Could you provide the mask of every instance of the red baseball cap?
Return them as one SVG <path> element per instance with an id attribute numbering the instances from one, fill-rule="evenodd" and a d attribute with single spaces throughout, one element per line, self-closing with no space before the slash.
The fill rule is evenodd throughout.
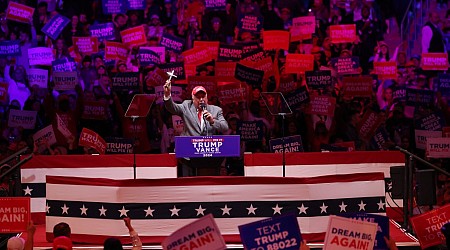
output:
<path id="1" fill-rule="evenodd" d="M 206 89 L 202 86 L 197 86 L 195 87 L 194 87 L 192 91 L 192 95 L 196 95 L 197 93 L 201 91 L 205 93 L 206 95 L 207 93 Z"/>
<path id="2" fill-rule="evenodd" d="M 67 237 L 63 236 L 59 236 L 53 240 L 53 250 L 60 249 L 72 250 L 72 246 L 73 247 L 71 239 Z"/>

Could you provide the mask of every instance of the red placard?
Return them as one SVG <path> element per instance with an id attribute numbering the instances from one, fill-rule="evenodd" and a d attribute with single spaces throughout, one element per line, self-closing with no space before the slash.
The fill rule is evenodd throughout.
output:
<path id="1" fill-rule="evenodd" d="M 264 50 L 278 49 L 282 49 L 287 50 L 289 49 L 290 35 L 291 34 L 287 31 L 280 31 L 274 30 L 276 31 L 263 31 L 263 40 Z"/>
<path id="2" fill-rule="evenodd" d="M 430 70 L 447 71 L 449 66 L 448 63 L 448 54 L 446 53 L 423 53 L 422 55 L 421 64 L 421 68 L 424 70 Z"/>
<path id="3" fill-rule="evenodd" d="M 363 76 L 361 77 L 344 77 L 343 79 L 344 91 L 344 95 L 350 97 L 371 97 L 373 92 L 372 87 L 373 78 L 369 76 Z"/>
<path id="4" fill-rule="evenodd" d="M 198 47 L 196 48 L 190 49 L 182 53 L 182 54 L 184 58 L 185 65 L 198 65 L 206 63 L 212 60 L 213 59 L 209 51 L 209 50 L 206 49 L 202 47 Z"/>
<path id="5" fill-rule="evenodd" d="M 334 116 L 334 112 L 336 104 L 336 99 L 332 97 L 326 96 L 311 96 L 310 99 L 310 103 L 308 109 L 308 113 L 313 114 L 321 115 Z"/>
<path id="6" fill-rule="evenodd" d="M 74 58 L 75 61 L 79 63 L 80 63 L 82 59 L 80 54 L 76 51 L 74 46 L 72 46 L 68 48 L 68 50 L 70 57 Z"/>
<path id="7" fill-rule="evenodd" d="M 315 16 L 304 16 L 306 17 L 301 17 L 293 18 L 292 22 L 293 22 L 292 26 L 290 30 L 291 38 L 290 36 L 290 41 L 299 41 L 307 39 L 311 39 L 311 35 L 315 32 L 316 24 Z"/>
<path id="8" fill-rule="evenodd" d="M 30 220 L 30 197 L 0 197 L 0 234 L 11 233 L 16 233 L 26 231 L 27 225 Z"/>
<path id="9" fill-rule="evenodd" d="M 306 71 L 310 71 L 314 70 L 314 55 L 308 54 L 289 54 L 286 56 L 285 73 L 292 73 L 296 74 L 301 73 Z"/>
<path id="10" fill-rule="evenodd" d="M 98 47 L 98 38 L 96 37 L 72 37 L 73 42 L 75 50 L 78 53 L 86 54 L 90 55 L 91 54 L 97 53 L 99 52 Z"/>
<path id="11" fill-rule="evenodd" d="M 397 64 L 395 61 L 389 62 L 374 62 L 374 68 L 375 74 L 377 74 L 379 79 L 397 79 Z"/>
<path id="12" fill-rule="evenodd" d="M 6 17 L 7 19 L 19 22 L 26 23 L 30 23 L 30 20 L 32 20 L 33 14 L 35 9 L 31 7 L 24 5 L 11 1 L 9 1 L 9 4 L 6 13 Z"/>
<path id="13" fill-rule="evenodd" d="M 217 41 L 194 41 L 194 48 L 205 48 L 208 50 L 210 58 L 217 60 L 218 56 L 219 42 Z"/>
<path id="14" fill-rule="evenodd" d="M 131 28 L 130 28 L 120 32 L 122 39 L 123 44 L 131 48 L 131 47 L 148 44 L 147 43 L 147 41 L 144 28 L 143 26 L 139 26 Z"/>
<path id="15" fill-rule="evenodd" d="M 145 83 L 147 86 L 151 86 L 155 87 L 158 86 L 162 86 L 168 78 L 168 77 L 167 73 L 158 68 L 157 68 L 153 71 L 148 73 L 145 77 Z"/>
<path id="16" fill-rule="evenodd" d="M 356 27 L 355 23 L 350 25 L 331 25 L 330 28 L 330 32 L 331 42 L 335 44 L 340 43 L 353 43 L 356 39 Z"/>
<path id="17" fill-rule="evenodd" d="M 191 93 L 193 88 L 196 86 L 202 86 L 207 90 L 207 94 L 210 98 L 214 96 L 216 96 L 217 83 L 217 79 L 215 77 L 211 76 L 189 76 L 187 82 L 188 84 L 187 89 L 187 93 Z"/>
<path id="18" fill-rule="evenodd" d="M 107 145 L 104 139 L 101 137 L 95 132 L 89 129 L 85 128 L 83 128 L 81 134 L 80 133 L 79 144 L 81 146 L 85 146 L 90 148 L 94 148 L 100 154 L 105 154 L 106 146 Z"/>
<path id="19" fill-rule="evenodd" d="M 8 89 L 9 85 L 8 83 L 0 82 L 0 102 L 5 102 L 7 99 Z"/>
<path id="20" fill-rule="evenodd" d="M 450 217 L 450 205 L 446 205 L 444 206 L 433 210 L 417 216 L 412 217 L 410 220 L 412 225 L 420 244 L 422 249 L 441 244 L 445 243 L 445 236 L 441 232 L 441 228 L 444 224 L 448 222 Z"/>
<path id="21" fill-rule="evenodd" d="M 234 77 L 236 65 L 236 62 L 216 62 L 215 67 L 215 76 L 217 80 L 217 81 L 232 82 L 239 81 Z"/>
<path id="22" fill-rule="evenodd" d="M 244 100 L 246 96 L 247 89 L 247 85 L 246 84 L 236 83 L 225 83 L 227 84 L 222 84 L 217 87 L 218 89 L 218 96 L 222 104 L 236 103 Z"/>
<path id="23" fill-rule="evenodd" d="M 375 132 L 380 125 L 383 121 L 383 119 L 380 115 L 376 113 L 371 110 L 368 110 L 364 115 L 360 122 L 357 126 L 357 129 L 361 138 L 366 141 L 368 141 L 374 136 Z"/>
<path id="24" fill-rule="evenodd" d="M 126 61 L 128 58 L 128 47 L 125 45 L 121 43 L 115 42 L 106 41 L 105 44 L 105 59 L 110 60 L 119 60 Z"/>
<path id="25" fill-rule="evenodd" d="M 274 75 L 273 64 L 271 57 L 266 57 L 252 64 L 254 65 L 250 66 L 256 69 L 264 71 L 264 78 L 268 78 Z"/>

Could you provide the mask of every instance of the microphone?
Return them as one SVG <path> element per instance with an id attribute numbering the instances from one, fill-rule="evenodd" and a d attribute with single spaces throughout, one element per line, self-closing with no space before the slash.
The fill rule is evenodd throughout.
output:
<path id="1" fill-rule="evenodd" d="M 206 105 L 207 104 L 203 102 L 199 104 L 199 106 L 202 110 L 203 111 L 207 111 Z M 206 115 L 207 114 L 203 113 L 203 117 L 206 121 Z"/>

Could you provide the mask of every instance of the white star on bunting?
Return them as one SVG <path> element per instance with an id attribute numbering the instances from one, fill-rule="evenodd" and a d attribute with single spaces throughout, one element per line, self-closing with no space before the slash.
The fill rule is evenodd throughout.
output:
<path id="1" fill-rule="evenodd" d="M 124 217 L 128 217 L 127 212 L 129 212 L 129 210 L 126 210 L 124 206 L 123 206 L 121 210 L 118 210 L 119 213 L 120 211 L 120 216 L 118 217 L 126 216 Z"/>
<path id="2" fill-rule="evenodd" d="M 204 211 L 207 209 L 203 209 L 201 205 L 200 205 L 198 209 L 194 209 L 197 211 L 197 216 L 202 215 L 204 216 Z"/>
<path id="3" fill-rule="evenodd" d="M 230 214 L 230 210 L 233 208 L 228 208 L 227 205 L 227 203 L 224 208 L 219 208 L 223 211 L 222 215 L 228 214 L 229 216 Z"/>
<path id="4" fill-rule="evenodd" d="M 86 208 L 84 204 L 83 205 L 80 209 L 81 211 L 81 215 L 83 215 L 83 214 L 87 216 L 87 212 L 88 208 Z"/>
<path id="5" fill-rule="evenodd" d="M 361 210 L 365 211 L 365 207 L 366 205 L 367 204 L 363 203 L 362 199 L 360 204 L 358 204 L 359 208 L 359 211 L 363 211 Z"/>
<path id="6" fill-rule="evenodd" d="M 303 203 L 302 203 L 301 207 L 297 207 L 299 210 L 299 214 L 305 213 L 306 214 L 307 214 L 306 210 L 310 207 L 305 207 Z"/>
<path id="7" fill-rule="evenodd" d="M 328 206 L 326 206 L 323 202 L 322 206 L 320 206 L 321 211 L 321 215 L 323 213 L 327 213 L 327 210 Z"/>
<path id="8" fill-rule="evenodd" d="M 100 211 L 100 216 L 106 216 L 106 213 L 107 209 L 105 209 L 103 205 L 102 205 L 101 209 L 97 209 Z"/>
<path id="9" fill-rule="evenodd" d="M 49 211 L 51 207 L 47 204 L 49 203 L 46 203 L 46 208 L 45 206 L 46 212 L 46 213 L 50 213 L 50 211 Z"/>
<path id="10" fill-rule="evenodd" d="M 145 216 L 146 218 L 149 214 L 152 218 L 153 216 L 153 212 L 156 210 L 152 209 L 151 208 L 149 205 L 148 208 L 145 210 L 144 211 L 146 212 L 146 216 Z"/>
<path id="11" fill-rule="evenodd" d="M 281 211 L 283 208 L 284 207 L 279 207 L 277 203 L 275 207 L 272 207 L 272 208 L 274 211 L 273 215 L 277 214 L 277 213 L 281 215 Z"/>
<path id="12" fill-rule="evenodd" d="M 385 202 L 384 204 L 380 198 L 380 202 L 378 204 L 377 202 L 378 208 L 378 210 L 384 210 Z"/>
<path id="13" fill-rule="evenodd" d="M 68 213 L 69 207 L 65 206 L 67 205 L 65 203 L 63 207 L 61 207 L 62 211 L 62 214 L 66 213 L 67 215 Z"/>
<path id="14" fill-rule="evenodd" d="M 173 209 L 169 209 L 171 212 L 171 217 L 175 216 L 173 215 L 179 216 L 178 212 L 182 209 L 177 209 L 175 205 L 174 204 L 174 208 Z"/>
<path id="15" fill-rule="evenodd" d="M 33 191 L 33 189 L 30 189 L 28 185 L 25 190 L 24 188 L 23 191 L 26 193 L 23 195 L 30 195 L 31 197 L 31 191 Z"/>
<path id="16" fill-rule="evenodd" d="M 340 212 L 346 212 L 346 207 L 349 205 L 345 205 L 343 201 L 342 202 L 340 206 L 339 204 L 340 210 Z"/>
<path id="17" fill-rule="evenodd" d="M 245 208 L 248 210 L 248 215 L 252 214 L 255 215 L 256 215 L 255 212 L 257 209 L 256 207 L 253 207 L 252 203 L 251 206 L 249 208 Z"/>

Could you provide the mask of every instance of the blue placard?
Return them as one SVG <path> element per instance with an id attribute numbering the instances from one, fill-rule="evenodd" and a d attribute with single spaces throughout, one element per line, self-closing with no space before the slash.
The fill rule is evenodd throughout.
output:
<path id="1" fill-rule="evenodd" d="M 240 156 L 240 136 L 234 135 L 222 135 L 220 136 L 179 136 L 175 137 L 175 141 L 176 155 L 179 158 L 189 157 L 190 158 L 215 157 L 236 157 Z"/>
<path id="2" fill-rule="evenodd" d="M 114 91 L 123 92 L 135 91 L 139 91 L 140 83 L 140 77 L 139 72 L 124 72 L 122 73 L 118 73 L 110 79 L 112 79 L 112 81 L 111 86 Z"/>
<path id="3" fill-rule="evenodd" d="M 225 0 L 205 0 L 205 8 L 209 10 L 214 10 L 216 11 L 221 10 L 225 10 L 226 8 L 227 1 Z"/>
<path id="4" fill-rule="evenodd" d="M 257 33 L 260 32 L 263 26 L 263 18 L 260 16 L 251 15 L 247 15 L 243 14 L 244 15 L 239 16 L 237 26 L 240 30 L 240 32 L 244 32 L 244 31 L 253 33 Z"/>
<path id="5" fill-rule="evenodd" d="M 353 74 L 358 74 L 360 73 L 356 70 L 358 69 L 360 64 L 359 59 L 359 57 L 340 57 L 336 58 L 331 58 L 331 63 L 332 67 L 336 70 L 336 73 L 340 75 Z"/>
<path id="6" fill-rule="evenodd" d="M 145 0 L 125 0 L 125 3 L 127 10 L 144 10 L 146 6 Z"/>
<path id="7" fill-rule="evenodd" d="M 346 213 L 342 214 L 338 214 L 338 216 L 369 222 L 376 223 L 378 224 L 378 227 L 375 241 L 374 246 L 374 250 L 387 250 L 389 249 L 386 244 L 384 237 L 390 238 L 389 237 L 389 218 L 385 216 L 371 214 L 365 213 Z"/>
<path id="8" fill-rule="evenodd" d="M 110 137 L 111 138 L 106 138 L 107 145 L 106 150 L 106 154 L 129 154 L 133 153 L 133 140 L 128 138 L 124 138 Z"/>
<path id="9" fill-rule="evenodd" d="M 92 25 L 89 27 L 90 33 L 92 37 L 98 37 L 99 41 L 106 40 L 113 40 L 115 39 L 114 24 L 110 22 L 111 23 L 107 23 Z"/>
<path id="10" fill-rule="evenodd" d="M 284 140 L 284 148 L 283 147 L 283 138 L 279 138 L 269 140 L 270 152 L 277 153 L 283 153 L 283 148 L 287 153 L 292 152 L 304 152 L 301 137 L 300 135 L 296 135 L 294 136 L 285 137 Z"/>
<path id="11" fill-rule="evenodd" d="M 0 44 L 0 57 L 15 56 L 21 56 L 21 52 L 20 41 L 18 40 L 16 41 L 1 41 Z"/>
<path id="12" fill-rule="evenodd" d="M 102 4 L 103 13 L 107 15 L 110 14 L 114 14 L 125 13 L 126 11 L 126 3 L 123 2 L 123 0 L 101 0 Z"/>
<path id="13" fill-rule="evenodd" d="M 293 250 L 298 250 L 302 241 L 300 230 L 296 216 L 292 213 L 287 215 L 279 216 L 266 219 L 239 226 L 240 237 L 245 249 L 264 250 L 274 249 Z"/>
<path id="14" fill-rule="evenodd" d="M 440 112 L 436 112 L 431 114 L 423 116 L 418 119 L 415 119 L 415 129 L 421 130 L 432 131 L 441 131 L 442 129 L 445 125 L 445 120 L 443 116 Z"/>
<path id="15" fill-rule="evenodd" d="M 161 63 L 159 54 L 150 49 L 140 48 L 138 53 L 138 57 L 140 66 L 144 66 L 156 65 Z"/>
<path id="16" fill-rule="evenodd" d="M 394 103 L 401 102 L 406 100 L 406 87 L 404 86 L 395 86 L 397 87 L 393 87 L 392 92 Z"/>
<path id="17" fill-rule="evenodd" d="M 161 39 L 160 44 L 162 46 L 163 46 L 168 50 L 172 50 L 178 53 L 181 53 L 183 50 L 184 43 L 185 43 L 184 39 L 167 34 L 164 34 Z"/>
<path id="18" fill-rule="evenodd" d="M 374 136 L 371 138 L 370 143 L 371 148 L 377 150 L 386 150 L 386 148 L 385 144 L 389 141 L 389 137 L 388 133 L 384 127 L 379 127 L 376 131 Z"/>
<path id="19" fill-rule="evenodd" d="M 60 34 L 67 24 L 69 24 L 70 20 L 70 19 L 62 15 L 58 14 L 57 13 L 50 21 L 45 24 L 41 31 L 48 36 L 53 40 L 56 40 Z"/>
<path id="20" fill-rule="evenodd" d="M 434 91 L 430 90 L 420 89 L 407 88 L 406 91 L 406 105 L 409 106 L 416 106 L 421 105 L 430 106 L 434 101 Z"/>
<path id="21" fill-rule="evenodd" d="M 310 102 L 310 98 L 309 93 L 306 87 L 307 86 L 301 86 L 301 87 L 297 89 L 293 92 L 288 92 L 290 93 L 286 94 L 286 101 L 289 106 L 292 110 L 299 108 L 303 105 L 305 105 L 309 103 Z"/>
<path id="22" fill-rule="evenodd" d="M 77 69 L 77 64 L 74 59 L 70 57 L 65 57 L 67 58 L 62 58 L 54 60 L 52 63 L 52 68 L 53 72 L 69 72 L 76 71 Z"/>
<path id="23" fill-rule="evenodd" d="M 264 133 L 264 123 L 261 121 L 239 121 L 237 124 L 237 128 L 236 130 L 237 134 L 241 136 L 241 140 L 246 141 L 260 141 L 263 139 Z"/>

